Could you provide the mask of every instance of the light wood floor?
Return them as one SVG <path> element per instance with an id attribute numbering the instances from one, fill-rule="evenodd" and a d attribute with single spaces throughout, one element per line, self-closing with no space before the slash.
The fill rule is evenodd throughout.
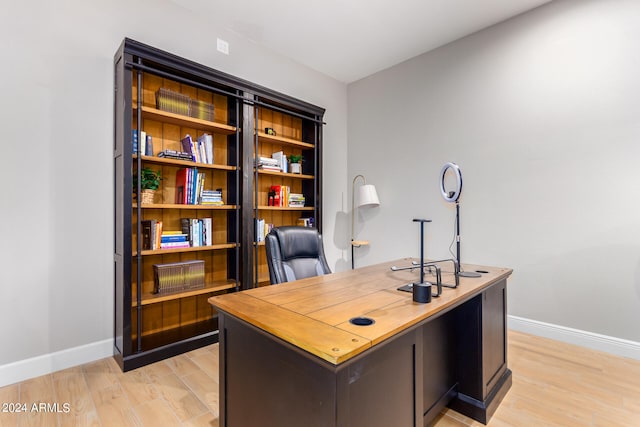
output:
<path id="1" fill-rule="evenodd" d="M 5 387 L 0 389 L 0 404 L 18 403 L 27 405 L 27 413 L 0 413 L 0 426 L 209 426 L 218 426 L 218 348 L 217 344 L 123 374 L 112 357 Z M 622 358 L 526 334 L 509 331 L 509 365 L 513 372 L 513 385 L 488 425 L 492 427 L 560 426 L 627 427 L 640 426 L 640 361 Z M 479 426 L 483 425 L 447 409 L 436 421 L 436 427 Z M 33 402 L 57 403 L 62 412 L 69 403 L 69 413 L 31 412 Z"/>

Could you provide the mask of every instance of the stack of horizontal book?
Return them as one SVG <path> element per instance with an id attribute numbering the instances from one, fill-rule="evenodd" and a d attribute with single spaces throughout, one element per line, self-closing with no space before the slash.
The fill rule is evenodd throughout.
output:
<path id="1" fill-rule="evenodd" d="M 289 202 L 288 206 L 291 207 L 304 207 L 305 205 L 305 198 L 303 194 L 294 193 L 290 193 L 289 196 L 288 202 Z"/>
<path id="2" fill-rule="evenodd" d="M 222 189 L 215 190 L 203 190 L 201 193 L 201 205 L 211 205 L 220 206 L 224 205 L 222 197 Z"/>
<path id="3" fill-rule="evenodd" d="M 279 165 L 278 160 L 270 157 L 267 157 L 259 156 L 256 162 L 256 165 L 258 169 L 267 170 L 277 171 L 281 171 L 281 167 Z"/>
<path id="4" fill-rule="evenodd" d="M 158 153 L 158 157 L 169 158 L 173 159 L 190 161 L 193 159 L 192 158 L 191 154 L 183 151 L 179 151 L 167 149 L 163 150 Z"/>
<path id="5" fill-rule="evenodd" d="M 167 249 L 186 248 L 190 247 L 189 238 L 188 234 L 183 233 L 180 231 L 164 231 L 161 235 L 161 240 L 160 249 Z"/>

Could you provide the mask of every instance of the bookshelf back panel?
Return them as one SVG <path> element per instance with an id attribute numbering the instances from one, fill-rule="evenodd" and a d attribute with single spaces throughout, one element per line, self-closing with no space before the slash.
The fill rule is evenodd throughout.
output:
<path id="1" fill-rule="evenodd" d="M 275 135 L 301 141 L 302 139 L 302 119 L 279 112 L 271 110 L 267 108 L 260 108 L 257 113 L 258 121 L 257 129 L 264 132 L 266 128 L 271 128 L 277 133 Z"/>
<path id="2" fill-rule="evenodd" d="M 209 293 L 176 300 L 165 301 L 161 303 L 143 306 L 142 308 L 141 331 L 142 335 L 146 336 L 205 321 L 210 319 L 217 314 L 207 299 L 211 297 L 214 293 Z M 132 308 L 132 329 L 134 332 L 133 337 L 134 341 L 137 337 L 135 332 L 137 329 L 137 308 Z"/>
<path id="3" fill-rule="evenodd" d="M 258 144 L 258 156 L 263 157 L 272 157 L 273 153 L 280 151 L 283 151 L 289 160 L 291 154 L 302 155 L 302 149 L 297 147 L 275 143 L 269 142 L 262 142 Z"/>
<path id="4" fill-rule="evenodd" d="M 149 107 L 156 108 L 156 93 L 161 88 L 165 88 L 188 96 L 192 99 L 203 101 L 214 105 L 214 121 L 220 123 L 228 123 L 229 116 L 228 111 L 228 98 L 224 95 L 212 92 L 165 78 L 160 77 L 150 73 L 143 73 L 142 80 L 143 80 L 142 89 L 142 105 Z M 137 81 L 134 77 L 132 87 L 132 101 L 137 104 Z"/>
<path id="5" fill-rule="evenodd" d="M 288 210 L 284 211 L 280 210 L 259 210 L 258 217 L 265 220 L 265 224 L 273 224 L 274 227 L 277 227 L 291 225 L 296 225 L 299 218 L 311 216 L 312 215 L 312 211 L 307 212 L 303 211 Z"/>
<path id="6" fill-rule="evenodd" d="M 263 245 L 259 245 L 257 248 L 258 266 L 257 264 L 258 270 L 257 274 L 258 284 L 261 286 L 266 284 L 270 284 L 270 281 L 268 267 L 266 260 L 266 247 Z"/>

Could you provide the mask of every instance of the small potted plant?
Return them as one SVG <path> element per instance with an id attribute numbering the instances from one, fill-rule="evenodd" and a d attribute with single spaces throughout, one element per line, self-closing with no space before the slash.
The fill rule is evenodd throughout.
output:
<path id="1" fill-rule="evenodd" d="M 289 157 L 290 167 L 291 173 L 301 174 L 301 165 L 303 160 L 303 156 L 299 154 L 291 154 Z"/>
<path id="2" fill-rule="evenodd" d="M 144 204 L 149 204 L 153 203 L 154 199 L 155 191 L 159 188 L 161 177 L 161 173 L 159 170 L 155 171 L 146 167 L 141 169 L 141 178 L 140 182 L 141 194 L 141 202 Z M 138 189 L 137 188 L 137 175 L 134 175 L 134 188 Z"/>

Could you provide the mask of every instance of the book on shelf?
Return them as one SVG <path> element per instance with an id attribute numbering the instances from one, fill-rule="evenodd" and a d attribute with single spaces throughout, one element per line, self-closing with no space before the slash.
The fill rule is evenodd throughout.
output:
<path id="1" fill-rule="evenodd" d="M 184 168 L 180 169 L 176 172 L 176 181 L 175 186 L 176 190 L 175 195 L 176 195 L 175 202 L 177 204 L 187 204 L 187 177 L 188 169 Z"/>
<path id="2" fill-rule="evenodd" d="M 184 233 L 175 233 L 163 232 L 161 236 L 161 243 L 187 242 L 188 242 L 188 235 Z"/>
<path id="3" fill-rule="evenodd" d="M 307 218 L 298 218 L 297 223 L 298 226 L 309 227 L 313 227 L 314 225 L 314 219 L 313 217 L 309 217 Z"/>
<path id="4" fill-rule="evenodd" d="M 256 230 L 255 231 L 255 240 L 257 243 L 264 242 L 266 235 L 273 229 L 274 225 L 270 223 L 266 223 L 263 218 L 256 218 L 255 221 Z"/>
<path id="5" fill-rule="evenodd" d="M 259 169 L 277 171 L 281 171 L 281 169 L 278 163 L 278 160 L 270 157 L 266 157 L 260 156 L 256 159 L 256 167 Z"/>
<path id="6" fill-rule="evenodd" d="M 145 131 L 140 131 L 139 141 L 140 149 L 140 154 L 143 156 L 147 155 L 146 154 L 146 139 L 147 135 Z"/>
<path id="7" fill-rule="evenodd" d="M 163 150 L 158 153 L 158 157 L 175 159 L 178 160 L 183 160 L 190 161 L 192 160 L 192 156 L 188 153 L 183 151 L 178 151 L 166 149 L 164 150 Z"/>
<path id="8" fill-rule="evenodd" d="M 291 207 L 304 207 L 305 205 L 305 198 L 303 194 L 294 193 L 290 193 L 289 196 L 289 201 L 288 206 Z"/>
<path id="9" fill-rule="evenodd" d="M 152 137 L 144 131 L 137 132 L 139 131 L 136 129 L 132 129 L 132 148 L 133 154 L 139 154 L 143 156 L 147 155 L 152 156 L 153 154 Z M 145 143 L 140 143 L 141 140 Z"/>
<path id="10" fill-rule="evenodd" d="M 268 206 L 279 207 L 284 207 L 289 206 L 290 188 L 289 186 L 279 185 L 274 185 L 269 188 L 268 194 Z"/>
<path id="11" fill-rule="evenodd" d="M 203 238 L 204 246 L 211 246 L 213 238 L 212 233 L 212 218 L 202 218 L 203 228 Z"/>
<path id="12" fill-rule="evenodd" d="M 198 142 L 201 158 L 201 162 L 207 164 L 214 164 L 213 143 L 213 139 L 212 135 L 206 133 L 198 137 Z"/>
<path id="13" fill-rule="evenodd" d="M 143 220 L 140 222 L 141 228 L 141 236 L 142 240 L 141 244 L 142 250 L 152 250 L 152 229 L 155 230 L 155 220 Z"/>
<path id="14" fill-rule="evenodd" d="M 132 146 L 133 154 L 137 154 L 138 152 L 138 133 L 137 129 L 133 129 L 132 132 Z"/>
<path id="15" fill-rule="evenodd" d="M 176 179 L 175 186 L 176 190 L 175 195 L 175 204 L 201 204 L 204 190 L 206 176 L 203 172 L 198 172 L 197 168 L 193 167 L 194 168 L 185 168 L 179 169 L 176 173 Z"/>
<path id="16" fill-rule="evenodd" d="M 181 231 L 186 237 L 188 244 L 192 247 L 211 246 L 213 241 L 213 222 L 212 218 L 181 218 Z"/>
<path id="17" fill-rule="evenodd" d="M 192 138 L 190 134 L 186 134 L 186 135 L 181 141 L 183 151 L 189 153 L 191 156 L 191 160 L 195 162 L 198 162 L 197 152 L 196 152 L 194 143 Z"/>
<path id="18" fill-rule="evenodd" d="M 174 249 L 185 248 L 189 248 L 190 246 L 188 241 L 183 241 L 185 242 L 165 242 L 161 243 L 160 249 Z"/>
<path id="19" fill-rule="evenodd" d="M 272 153 L 272 158 L 276 160 L 277 161 L 277 165 L 283 173 L 284 172 L 288 172 L 288 169 L 287 158 L 283 151 L 280 151 Z"/>
<path id="20" fill-rule="evenodd" d="M 201 193 L 201 204 L 206 205 L 215 205 L 220 206 L 224 205 L 222 197 L 222 189 L 215 190 L 203 190 Z"/>
<path id="21" fill-rule="evenodd" d="M 159 249 L 161 244 L 162 221 L 151 219 L 149 220 L 142 220 L 141 224 L 142 250 L 152 250 Z"/>
<path id="22" fill-rule="evenodd" d="M 145 151 L 144 155 L 149 156 L 153 156 L 154 154 L 153 146 L 152 137 L 151 135 L 147 134 L 145 140 Z"/>

